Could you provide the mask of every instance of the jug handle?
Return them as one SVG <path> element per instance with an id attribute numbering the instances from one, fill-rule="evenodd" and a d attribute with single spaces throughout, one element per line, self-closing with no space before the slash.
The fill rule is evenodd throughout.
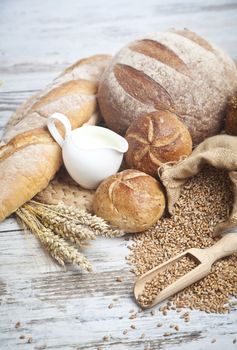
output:
<path id="1" fill-rule="evenodd" d="M 60 121 L 63 125 L 65 129 L 65 139 L 71 132 L 71 125 L 69 120 L 64 114 L 58 113 L 53 113 L 47 120 L 47 126 L 52 136 L 58 144 L 62 147 L 63 147 L 64 140 L 61 136 L 56 127 L 55 122 L 56 120 Z"/>

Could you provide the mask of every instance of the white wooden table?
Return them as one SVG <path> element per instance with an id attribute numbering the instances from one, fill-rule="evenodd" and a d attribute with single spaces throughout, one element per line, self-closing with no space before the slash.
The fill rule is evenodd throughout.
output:
<path id="1" fill-rule="evenodd" d="M 131 320 L 129 311 L 138 309 L 132 298 L 132 290 L 134 278 L 125 260 L 130 242 L 123 239 L 100 239 L 87 248 L 86 253 L 94 266 L 94 274 L 89 274 L 78 271 L 64 271 L 55 264 L 45 255 L 36 239 L 31 235 L 25 235 L 12 216 L 0 224 L 0 350 L 31 349 L 101 349 L 113 350 L 168 349 L 195 349 L 237 349 L 237 343 L 232 343 L 237 334 L 237 309 L 227 315 L 218 315 L 192 311 L 190 323 L 186 323 L 179 318 L 179 314 L 172 310 L 166 317 L 159 314 L 158 307 L 154 309 L 155 315 L 151 315 L 149 311 L 139 313 L 137 319 Z M 142 35 L 169 27 L 188 27 L 226 49 L 234 59 L 237 59 L 237 0 L 190 1 L 176 0 L 159 1 L 155 0 L 140 1 L 80 0 L 49 0 L 44 2 L 35 0 L 0 0 L 0 78 L 3 82 L 0 88 L 0 124 L 1 132 L 11 114 L 20 103 L 47 83 L 67 65 L 81 57 L 97 53 L 115 53 L 121 46 Z M 175 323 L 181 327 L 178 333 L 168 326 Z M 164 326 L 157 328 L 157 322 L 162 322 Z M 172 332 L 169 337 L 162 336 L 166 332 Z M 123 282 L 117 282 L 116 277 L 121 277 Z M 108 341 L 103 340 L 103 336 L 109 336 Z M 16 322 L 20 322 L 19 328 L 15 328 Z M 130 328 L 133 323 L 137 329 Z M 107 308 L 112 302 L 113 308 Z M 127 328 L 128 334 L 122 334 Z"/>

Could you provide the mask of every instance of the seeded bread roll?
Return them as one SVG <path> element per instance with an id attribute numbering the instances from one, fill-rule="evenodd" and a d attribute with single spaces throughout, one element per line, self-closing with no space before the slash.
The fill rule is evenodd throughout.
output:
<path id="1" fill-rule="evenodd" d="M 179 161 L 181 158 L 190 154 L 192 150 L 192 140 L 189 132 L 185 125 L 172 113 L 165 111 L 157 111 L 143 116 L 134 121 L 127 130 L 125 137 L 127 139 L 129 146 L 128 150 L 125 155 L 125 160 L 129 168 L 134 168 L 142 171 L 155 177 L 157 176 L 157 169 L 163 164 L 172 161 Z"/>
<path id="2" fill-rule="evenodd" d="M 128 169 L 111 176 L 100 184 L 95 193 L 93 201 L 93 209 L 95 213 L 111 223 L 111 224 L 120 228 L 127 232 L 140 232 L 145 230 L 154 224 L 163 214 L 165 206 L 165 198 L 160 183 L 150 176 L 142 172 L 132 169 Z"/>
<path id="3" fill-rule="evenodd" d="M 47 118 L 54 112 L 60 112 L 66 114 L 70 120 L 73 129 L 78 127 L 89 120 L 97 108 L 96 96 L 99 79 L 105 67 L 110 60 L 110 56 L 104 55 L 97 55 L 79 61 L 69 67 L 44 90 L 28 100 L 18 109 L 8 125 L 0 146 L 0 221 L 2 220 L 46 187 L 62 164 L 61 149 L 48 132 L 46 125 Z M 61 125 L 58 126 L 63 135 Z"/>
<path id="4" fill-rule="evenodd" d="M 108 127 L 123 135 L 133 120 L 147 113 L 157 110 L 167 110 L 175 113 L 181 121 L 185 123 L 189 130 L 194 144 L 197 144 L 209 136 L 219 133 L 222 127 L 228 97 L 232 96 L 237 87 L 237 72 L 234 62 L 221 50 L 189 30 L 171 30 L 147 36 L 143 39 L 131 43 L 120 50 L 105 71 L 100 82 L 98 97 L 102 114 Z"/>

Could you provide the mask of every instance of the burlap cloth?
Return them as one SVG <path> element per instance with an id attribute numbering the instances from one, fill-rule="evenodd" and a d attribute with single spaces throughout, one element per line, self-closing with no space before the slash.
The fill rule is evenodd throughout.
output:
<path id="1" fill-rule="evenodd" d="M 218 135 L 207 139 L 197 146 L 189 157 L 182 161 L 174 165 L 166 164 L 161 168 L 159 169 L 158 173 L 162 182 L 166 189 L 168 204 L 168 210 L 171 215 L 175 203 L 176 203 L 181 193 L 182 187 L 188 178 L 197 174 L 202 168 L 206 164 L 212 165 L 215 168 L 227 170 L 233 185 L 233 189 L 234 201 L 232 211 L 227 221 L 219 224 L 216 228 L 215 233 L 217 234 L 226 229 L 237 225 L 237 136 L 222 135 Z"/>
<path id="2" fill-rule="evenodd" d="M 84 189 L 77 184 L 68 174 L 64 167 L 62 167 L 53 180 L 49 184 L 46 189 L 36 195 L 35 199 L 41 202 L 48 204 L 57 204 L 60 202 L 64 203 L 65 205 L 74 206 L 80 209 L 85 209 L 92 213 L 92 204 L 94 193 L 96 191 L 88 190 Z"/>

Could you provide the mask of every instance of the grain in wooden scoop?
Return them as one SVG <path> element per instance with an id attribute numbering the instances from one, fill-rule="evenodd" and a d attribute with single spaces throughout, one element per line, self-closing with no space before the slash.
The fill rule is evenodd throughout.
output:
<path id="1" fill-rule="evenodd" d="M 139 296 L 138 301 L 142 307 L 146 307 L 150 305 L 158 294 L 167 287 L 169 286 L 179 278 L 183 276 L 194 269 L 198 265 L 197 261 L 190 256 L 186 255 L 169 265 L 168 265 L 166 269 L 162 271 L 157 273 L 157 274 L 150 282 L 146 282 L 145 287 L 143 291 Z"/>
<path id="2" fill-rule="evenodd" d="M 133 242 L 128 260 L 135 267 L 134 272 L 139 276 L 190 248 L 205 248 L 214 245 L 218 239 L 213 237 L 214 227 L 219 223 L 226 220 L 232 208 L 233 198 L 231 182 L 226 171 L 215 169 L 207 165 L 198 175 L 188 180 L 184 186 L 180 197 L 178 201 L 175 205 L 172 217 L 166 217 L 158 221 L 151 229 L 133 236 Z M 186 307 L 217 313 L 224 313 L 230 311 L 232 305 L 230 301 L 231 296 L 237 297 L 237 254 L 234 254 L 217 262 L 212 266 L 211 273 L 203 279 L 180 292 L 175 295 L 172 299 L 177 308 Z M 146 301 L 153 297 L 153 289 L 147 286 Z M 159 283 L 159 288 L 165 288 L 165 278 L 164 281 Z M 179 273 L 185 268 L 179 269 Z"/>

